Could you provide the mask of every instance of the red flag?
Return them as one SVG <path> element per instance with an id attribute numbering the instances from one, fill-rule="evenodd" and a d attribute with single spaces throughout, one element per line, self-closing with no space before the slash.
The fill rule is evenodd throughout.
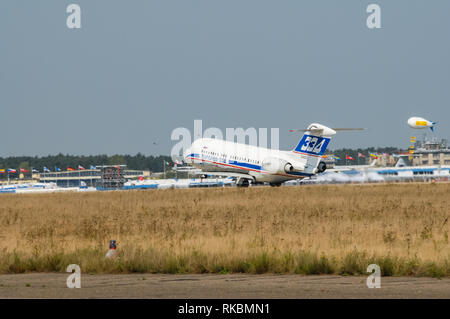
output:
<path id="1" fill-rule="evenodd" d="M 30 171 L 22 168 L 20 168 L 20 172 L 23 173 L 29 172 Z"/>
<path id="2" fill-rule="evenodd" d="M 67 171 L 73 171 L 76 169 L 69 167 L 67 167 Z"/>
<path id="3" fill-rule="evenodd" d="M 348 155 L 346 155 L 346 159 L 353 160 L 354 160 L 354 158 Z"/>
<path id="4" fill-rule="evenodd" d="M 85 168 L 83 166 L 79 165 L 78 166 L 78 170 L 85 170 Z"/>

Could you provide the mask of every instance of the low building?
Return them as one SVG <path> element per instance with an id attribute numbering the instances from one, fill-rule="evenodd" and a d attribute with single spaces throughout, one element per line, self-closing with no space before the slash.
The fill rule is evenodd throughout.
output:
<path id="1" fill-rule="evenodd" d="M 102 170 L 103 166 L 99 166 L 95 169 L 91 169 L 68 171 L 52 172 L 40 173 L 38 178 L 39 182 L 46 183 L 55 183 L 61 187 L 77 187 L 81 186 L 83 181 L 87 186 L 97 186 L 102 178 Z M 123 165 L 123 177 L 125 180 L 132 179 L 138 179 L 139 176 L 143 176 L 146 177 L 150 176 L 150 172 L 141 170 L 133 170 L 127 169 Z"/>
<path id="2" fill-rule="evenodd" d="M 415 147 L 413 159 L 413 166 L 450 165 L 450 148 L 448 147 L 447 140 L 438 141 L 434 139 L 430 141 L 416 142 Z"/>

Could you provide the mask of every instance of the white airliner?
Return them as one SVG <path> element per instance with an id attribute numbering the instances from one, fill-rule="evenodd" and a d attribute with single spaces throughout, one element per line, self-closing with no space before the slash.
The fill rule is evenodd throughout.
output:
<path id="1" fill-rule="evenodd" d="M 217 139 L 203 138 L 195 140 L 190 147 L 184 154 L 184 162 L 200 169 L 205 175 L 230 176 L 236 179 L 238 186 L 247 186 L 251 183 L 261 183 L 268 182 L 272 186 L 280 186 L 283 182 L 294 179 L 301 179 L 326 171 L 326 164 L 322 159 L 331 138 L 337 131 L 350 130 L 361 130 L 359 129 L 333 129 L 317 123 L 311 123 L 306 130 L 297 130 L 305 132 L 297 146 L 292 151 L 282 151 Z"/>

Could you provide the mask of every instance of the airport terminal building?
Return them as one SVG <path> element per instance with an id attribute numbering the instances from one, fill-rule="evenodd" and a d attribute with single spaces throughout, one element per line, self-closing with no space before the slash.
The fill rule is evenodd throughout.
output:
<path id="1" fill-rule="evenodd" d="M 97 166 L 96 169 L 90 169 L 69 171 L 49 172 L 37 174 L 36 179 L 42 183 L 56 183 L 57 186 L 64 187 L 77 187 L 82 186 L 84 181 L 86 186 L 96 187 L 104 181 L 105 177 L 108 178 L 107 174 L 108 168 L 119 167 L 123 170 L 119 177 L 122 179 L 136 179 L 140 176 L 149 177 L 151 172 L 140 170 L 134 170 L 126 169 L 126 165 L 117 165 L 115 166 Z"/>
<path id="2" fill-rule="evenodd" d="M 441 165 L 450 165 L 450 148 L 448 147 L 447 140 L 441 140 L 440 142 L 436 140 L 432 140 L 430 141 L 420 142 L 416 143 L 415 148 L 413 162 L 413 166 L 418 166 Z"/>
<path id="3" fill-rule="evenodd" d="M 378 154 L 378 158 L 376 160 L 376 166 L 386 167 L 401 166 L 403 165 L 398 165 L 400 160 L 404 166 L 446 166 L 450 165 L 450 149 L 447 140 L 443 139 L 439 141 L 436 139 L 429 140 L 417 141 L 414 145 L 412 154 L 408 152 L 397 154 Z"/>

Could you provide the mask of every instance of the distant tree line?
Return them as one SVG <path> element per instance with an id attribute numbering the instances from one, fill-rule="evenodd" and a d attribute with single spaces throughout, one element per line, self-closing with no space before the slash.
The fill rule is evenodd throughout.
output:
<path id="1" fill-rule="evenodd" d="M 25 169 L 30 172 L 24 173 L 26 176 L 30 176 L 33 168 L 41 173 L 46 166 L 51 172 L 55 171 L 55 166 L 65 171 L 68 166 L 77 169 L 79 164 L 88 170 L 91 165 L 117 165 L 126 164 L 128 169 L 141 170 L 149 170 L 153 172 L 161 172 L 164 170 L 163 166 L 164 160 L 171 165 L 173 165 L 171 157 L 162 155 L 158 156 L 147 156 L 140 153 L 133 155 L 114 155 L 110 156 L 106 155 L 79 156 L 75 155 L 65 155 L 61 153 L 57 155 L 50 155 L 41 157 L 23 156 L 0 158 L 0 169 L 5 169 L 5 173 L 0 173 L 0 179 L 7 179 L 7 168 L 16 169 L 18 173 L 11 173 L 9 177 L 15 177 L 20 174 L 19 169 Z M 168 165 L 165 170 L 169 170 Z"/>

